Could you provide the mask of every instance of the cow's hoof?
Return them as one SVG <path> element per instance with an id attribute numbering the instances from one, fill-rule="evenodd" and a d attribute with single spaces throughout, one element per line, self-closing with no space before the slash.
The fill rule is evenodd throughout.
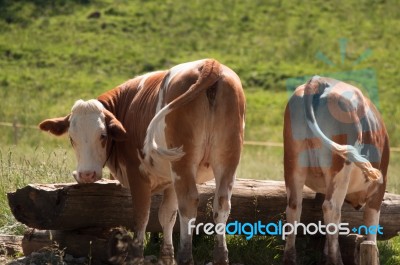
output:
<path id="1" fill-rule="evenodd" d="M 288 265 L 296 265 L 296 259 L 284 257 L 283 259 L 283 263 L 281 264 Z"/>
<path id="2" fill-rule="evenodd" d="M 193 258 L 187 259 L 178 258 L 180 257 L 178 255 L 177 264 L 180 265 L 194 265 L 194 263 Z"/>
<path id="3" fill-rule="evenodd" d="M 216 265 L 229 265 L 228 251 L 227 248 L 221 247 L 214 247 L 213 256 L 214 259 L 213 264 Z"/>
<path id="4" fill-rule="evenodd" d="M 343 263 L 340 251 L 337 251 L 336 254 L 330 255 L 332 256 L 328 255 L 327 256 L 324 252 L 323 259 L 323 264 L 328 265 L 343 265 Z"/>
<path id="5" fill-rule="evenodd" d="M 125 261 L 126 262 L 121 264 L 125 265 L 143 265 L 145 264 L 144 259 L 145 258 L 129 258 Z"/>
<path id="6" fill-rule="evenodd" d="M 158 265 L 176 265 L 176 263 L 174 257 L 174 249 L 172 245 L 163 245 L 160 250 L 160 255 L 158 263 Z"/>
<path id="7" fill-rule="evenodd" d="M 341 261 L 329 261 L 325 262 L 325 265 L 343 265 L 343 262 Z"/>
<path id="8" fill-rule="evenodd" d="M 194 265 L 193 259 L 189 260 L 182 260 L 178 259 L 177 264 L 180 265 Z"/>
<path id="9" fill-rule="evenodd" d="M 120 265 L 144 265 L 145 263 L 144 258 L 133 258 L 129 256 L 122 257 L 120 256 L 119 255 L 118 259 L 111 259 L 109 260 L 111 264 Z"/>
<path id="10" fill-rule="evenodd" d="M 160 257 L 172 257 L 173 259 L 174 255 L 174 247 L 171 245 L 162 245 L 160 249 Z"/>
<path id="11" fill-rule="evenodd" d="M 324 264 L 327 265 L 343 265 L 343 263 L 341 259 L 337 260 L 339 259 L 327 259 Z"/>
<path id="12" fill-rule="evenodd" d="M 186 251 L 179 251 L 178 253 L 177 264 L 180 265 L 194 265 L 193 258 L 191 251 L 190 252 Z"/>
<path id="13" fill-rule="evenodd" d="M 296 265 L 296 252 L 294 248 L 287 250 L 284 251 L 283 262 L 284 265 Z"/>
<path id="14" fill-rule="evenodd" d="M 177 264 L 174 258 L 172 257 L 159 257 L 157 264 L 158 265 L 177 265 Z"/>
<path id="15" fill-rule="evenodd" d="M 229 260 L 225 260 L 223 261 L 213 261 L 213 265 L 229 265 Z"/>

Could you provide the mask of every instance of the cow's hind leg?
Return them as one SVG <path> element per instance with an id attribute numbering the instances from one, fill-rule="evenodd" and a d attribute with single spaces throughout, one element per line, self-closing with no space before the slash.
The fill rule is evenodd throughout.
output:
<path id="1" fill-rule="evenodd" d="M 352 166 L 352 164 L 345 164 L 343 168 L 334 176 L 331 175 L 333 174 L 329 171 L 324 172 L 325 178 L 327 185 L 326 195 L 325 200 L 322 206 L 324 216 L 324 220 L 326 227 L 326 240 L 325 244 L 324 253 L 326 260 L 326 264 L 342 265 L 343 264 L 340 252 L 339 244 L 338 239 L 338 232 L 339 224 L 341 220 L 341 210 L 348 188 L 350 178 L 349 174 Z"/>
<path id="2" fill-rule="evenodd" d="M 287 195 L 286 219 L 287 223 L 291 223 L 293 228 L 296 221 L 298 224 L 300 221 L 302 210 L 302 201 L 303 199 L 302 192 L 306 177 L 306 170 L 294 170 L 289 177 L 288 172 L 285 172 L 285 180 Z M 283 259 L 283 264 L 287 265 L 296 264 L 296 249 L 295 247 L 296 235 L 293 230 L 290 234 L 288 229 L 287 233 Z"/>
<path id="3" fill-rule="evenodd" d="M 373 228 L 371 233 L 368 232 L 367 236 L 367 240 L 376 242 L 377 234 L 383 231 L 379 230 L 378 229 L 380 212 L 380 208 L 383 198 L 384 192 L 384 188 L 383 191 L 379 191 L 368 199 L 364 210 L 364 217 L 363 215 L 364 224 L 367 228 L 372 227 L 376 227 L 377 229 L 375 232 Z M 377 185 L 381 185 L 383 184 L 379 184 Z"/>
<path id="4" fill-rule="evenodd" d="M 163 242 L 160 251 L 160 259 L 164 265 L 170 265 L 174 264 L 174 250 L 172 238 L 174 223 L 175 225 L 178 206 L 175 191 L 173 185 L 164 190 L 163 200 L 160 206 L 158 214 L 160 223 L 162 227 L 163 231 Z"/>
<path id="5" fill-rule="evenodd" d="M 197 214 L 197 210 L 199 199 L 198 193 L 195 181 L 195 173 L 198 168 L 187 166 L 187 161 L 183 160 L 173 163 L 172 170 L 175 190 L 178 202 L 178 208 L 180 224 L 180 242 L 177 260 L 178 264 L 193 264 L 192 248 L 193 228 L 189 224 L 194 225 Z"/>
<path id="6" fill-rule="evenodd" d="M 224 167 L 220 164 L 214 170 L 215 179 L 216 185 L 215 195 L 213 203 L 213 216 L 215 224 L 221 227 L 225 227 L 230 212 L 231 206 L 231 202 L 232 188 L 234 183 L 236 166 Z M 217 233 L 216 238 L 214 249 L 214 260 L 213 264 L 219 264 L 224 265 L 229 264 L 228 253 L 226 242 L 225 233 L 225 228 L 221 233 Z M 220 231 L 220 228 L 216 229 Z"/>

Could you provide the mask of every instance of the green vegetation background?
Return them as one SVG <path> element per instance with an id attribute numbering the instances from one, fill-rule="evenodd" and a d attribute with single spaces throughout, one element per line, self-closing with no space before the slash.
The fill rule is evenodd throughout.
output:
<path id="1" fill-rule="evenodd" d="M 16 122 L 27 125 L 35 125 L 45 118 L 66 115 L 76 99 L 92 98 L 132 77 L 150 71 L 167 68 L 180 63 L 212 56 L 235 70 L 242 79 L 247 99 L 246 140 L 282 142 L 281 134 L 284 108 L 288 97 L 287 87 L 290 78 L 319 74 L 335 76 L 340 72 L 350 73 L 370 69 L 361 86 L 366 90 L 373 85 L 378 89 L 380 109 L 386 122 L 392 146 L 400 146 L 399 119 L 400 79 L 400 2 L 386 0 L 334 1 L 315 0 L 311 1 L 209 0 L 200 1 L 170 0 L 138 1 L 112 0 L 0 0 L 0 122 Z M 66 138 L 55 138 L 31 128 L 18 129 L 16 148 L 14 129 L 0 125 L 0 192 L 0 226 L 13 229 L 14 221 L 9 212 L 4 193 L 31 182 L 60 182 L 60 175 L 67 176 L 73 163 Z M 282 150 L 278 147 L 258 147 L 246 146 L 239 172 L 239 177 L 282 179 Z M 400 185 L 395 176 L 400 166 L 398 154 L 392 153 L 389 190 L 400 193 Z M 388 249 L 386 264 L 399 262 L 400 245 L 397 240 Z M 346 54 L 340 53 L 340 43 L 347 42 Z M 332 63 L 320 60 L 322 52 Z M 89 18 L 95 12 L 101 15 L 96 18 Z"/>
<path id="2" fill-rule="evenodd" d="M 10 122 L 16 119 L 21 123 L 35 125 L 44 118 L 66 114 L 77 98 L 92 98 L 126 80 L 142 73 L 158 69 L 165 69 L 182 62 L 208 57 L 216 58 L 236 71 L 241 78 L 249 98 L 246 138 L 250 140 L 282 141 L 281 136 L 282 113 L 287 99 L 286 83 L 289 78 L 307 75 L 325 74 L 371 68 L 376 72 L 381 111 L 386 121 L 393 146 L 400 146 L 399 123 L 395 122 L 400 110 L 397 103 L 400 98 L 399 80 L 400 42 L 400 1 L 324 1 L 320 0 L 308 1 L 232 1 L 164 1 L 82 0 L 68 1 L 40 0 L 22 1 L 0 0 L 0 96 L 3 100 L 0 109 L 0 121 Z M 33 146 L 50 141 L 41 134 L 28 130 L 21 130 L 20 141 Z M 1 129 L 0 142 L 13 143 L 12 130 Z M 341 59 L 339 39 L 347 39 L 347 53 L 343 64 Z M 324 53 L 335 65 L 331 66 L 315 58 L 318 52 Z M 96 19 L 88 19 L 89 15 L 97 10 L 102 15 Z M 355 62 L 367 51 L 372 51 L 371 55 L 360 62 Z M 254 89 L 268 92 L 252 97 Z"/>

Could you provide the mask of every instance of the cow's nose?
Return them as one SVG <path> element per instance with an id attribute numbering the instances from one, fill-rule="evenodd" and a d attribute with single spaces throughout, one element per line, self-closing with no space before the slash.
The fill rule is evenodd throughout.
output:
<path id="1" fill-rule="evenodd" d="M 79 177 L 81 181 L 87 183 L 91 183 L 95 181 L 96 179 L 96 171 L 82 171 L 84 172 L 79 172 Z"/>

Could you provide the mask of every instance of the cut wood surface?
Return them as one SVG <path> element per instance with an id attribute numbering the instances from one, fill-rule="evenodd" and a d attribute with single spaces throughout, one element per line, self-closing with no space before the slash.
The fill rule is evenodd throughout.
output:
<path id="1" fill-rule="evenodd" d="M 379 256 L 378 249 L 375 242 L 371 241 L 364 241 L 360 246 L 360 261 L 359 265 L 379 265 Z"/>
<path id="2" fill-rule="evenodd" d="M 32 184 L 7 195 L 11 209 L 17 220 L 33 228 L 53 230 L 70 230 L 94 227 L 101 228 L 109 228 L 119 226 L 131 227 L 131 216 L 133 215 L 130 192 L 115 181 L 104 180 L 93 184 Z M 284 220 L 284 214 L 286 206 L 286 191 L 284 182 L 280 181 L 241 179 L 238 179 L 235 184 L 232 197 L 232 210 L 228 221 L 248 222 L 252 223 L 260 221 L 264 224 Z M 383 236 L 379 236 L 379 239 L 386 239 L 396 236 L 400 230 L 400 195 L 386 193 L 381 210 L 380 224 L 383 228 Z M 302 222 L 306 224 L 313 223 L 323 220 L 321 206 L 323 202 L 323 195 L 317 194 L 306 187 L 303 192 L 304 198 L 303 203 Z M 197 222 L 212 222 L 212 202 L 216 185 L 212 181 L 198 186 L 200 197 Z M 357 227 L 363 224 L 362 219 L 363 214 L 362 210 L 356 210 L 349 205 L 345 204 L 342 210 L 342 222 L 349 222 L 349 228 Z M 154 232 L 161 232 L 161 227 L 158 220 L 157 213 L 163 195 L 154 195 L 152 198 L 151 213 L 147 231 Z"/>
<path id="3" fill-rule="evenodd" d="M 21 243 L 23 238 L 22 236 L 6 235 L 4 235 L 0 234 L 0 255 L 13 256 L 19 253 L 22 253 Z"/>

